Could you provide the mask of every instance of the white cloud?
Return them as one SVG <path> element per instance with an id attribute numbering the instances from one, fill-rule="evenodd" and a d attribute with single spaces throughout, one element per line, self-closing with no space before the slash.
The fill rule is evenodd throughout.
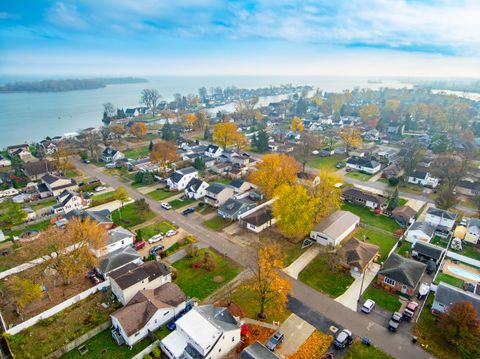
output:
<path id="1" fill-rule="evenodd" d="M 53 25 L 57 27 L 69 29 L 84 30 L 88 30 L 89 28 L 87 21 L 85 19 L 89 14 L 81 14 L 75 5 L 67 4 L 61 2 L 57 2 L 50 8 L 46 10 L 45 16 L 48 21 Z"/>

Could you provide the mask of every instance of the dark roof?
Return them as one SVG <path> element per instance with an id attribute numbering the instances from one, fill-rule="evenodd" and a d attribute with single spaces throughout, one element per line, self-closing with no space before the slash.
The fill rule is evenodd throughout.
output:
<path id="1" fill-rule="evenodd" d="M 428 173 L 429 172 L 419 171 L 415 171 L 409 176 L 411 177 L 421 179 L 425 179 L 427 177 Z"/>
<path id="2" fill-rule="evenodd" d="M 212 152 L 212 153 L 217 151 L 219 148 L 219 146 L 211 144 L 207 147 L 206 151 L 208 152 Z"/>
<path id="3" fill-rule="evenodd" d="M 21 144 L 19 145 L 12 145 L 7 147 L 7 150 L 11 150 L 24 148 L 28 148 L 30 146 L 27 144 Z"/>
<path id="4" fill-rule="evenodd" d="M 41 175 L 55 170 L 56 167 L 53 161 L 41 160 L 40 161 L 34 162 L 29 162 L 24 164 L 23 169 L 24 167 L 24 172 L 28 177 Z"/>
<path id="5" fill-rule="evenodd" d="M 344 244 L 340 250 L 343 253 L 347 263 L 351 267 L 355 267 L 362 271 L 377 255 L 379 251 L 379 247 L 375 245 L 364 242 L 352 237 Z"/>
<path id="6" fill-rule="evenodd" d="M 47 184 L 41 183 L 37 185 L 37 190 L 39 193 L 43 193 L 50 192 L 50 191 L 46 185 Z"/>
<path id="7" fill-rule="evenodd" d="M 378 273 L 382 275 L 389 278 L 401 283 L 415 288 L 420 280 L 425 270 L 426 265 L 420 262 L 414 260 L 408 259 L 393 252 L 388 258 L 383 267 Z"/>
<path id="8" fill-rule="evenodd" d="M 479 316 L 480 316 L 480 296 L 474 294 L 455 287 L 443 282 L 440 282 L 435 293 L 435 301 L 436 301 L 445 305 L 448 305 L 462 301 L 466 301 L 471 303 L 476 309 Z"/>
<path id="9" fill-rule="evenodd" d="M 239 358 L 240 359 L 279 359 L 279 357 L 277 356 L 271 351 L 262 344 L 257 341 L 256 342 L 247 347 L 240 353 Z"/>
<path id="10" fill-rule="evenodd" d="M 168 275 L 170 272 L 167 266 L 161 262 L 153 261 L 143 263 L 142 265 L 130 266 L 126 271 L 123 267 L 110 273 L 110 277 L 115 280 L 115 281 L 121 289 L 126 289 L 139 282 L 148 278 L 150 282 L 160 276 Z"/>
<path id="11" fill-rule="evenodd" d="M 47 174 L 42 177 L 42 181 L 47 183 L 50 184 L 51 184 L 55 182 L 60 179 L 59 177 L 49 174 Z"/>
<path id="12" fill-rule="evenodd" d="M 67 220 L 74 218 L 81 218 L 81 220 L 83 220 L 88 217 L 89 217 L 93 220 L 94 220 L 100 224 L 111 223 L 113 223 L 113 220 L 112 220 L 110 211 L 107 209 L 99 211 L 87 211 L 75 209 L 71 211 L 64 215 Z"/>
<path id="13" fill-rule="evenodd" d="M 369 168 L 373 168 L 372 169 L 378 166 L 379 164 L 380 163 L 376 161 L 371 159 L 359 157 L 352 157 L 347 160 L 348 165 L 349 164 L 351 164 Z"/>
<path id="14" fill-rule="evenodd" d="M 199 171 L 195 168 L 190 166 L 191 167 L 188 167 L 181 169 L 176 172 L 178 172 L 184 175 L 185 175 L 189 174 L 194 173 Z"/>
<path id="15" fill-rule="evenodd" d="M 257 210 L 242 218 L 242 221 L 248 223 L 257 227 L 261 226 L 270 221 L 273 219 L 272 210 L 268 207 L 263 207 L 258 210 Z"/>
<path id="16" fill-rule="evenodd" d="M 213 183 L 208 187 L 207 187 L 206 191 L 209 192 L 216 194 L 217 194 L 223 191 L 226 187 L 225 185 L 218 183 Z"/>
<path id="17" fill-rule="evenodd" d="M 141 258 L 140 254 L 138 254 L 132 247 L 128 246 L 112 252 L 101 258 L 100 262 L 99 269 L 101 273 L 105 274 L 115 270 L 127 264 L 137 260 Z"/>
<path id="18" fill-rule="evenodd" d="M 426 222 L 418 221 L 417 221 L 413 223 L 409 229 L 410 230 L 418 230 L 422 231 L 426 234 L 431 237 L 433 236 L 435 232 L 435 228 Z"/>
<path id="19" fill-rule="evenodd" d="M 175 172 L 169 176 L 169 178 L 173 183 L 177 183 L 183 178 L 183 174 L 182 174 L 178 172 Z"/>
<path id="20" fill-rule="evenodd" d="M 343 190 L 342 195 L 345 197 L 351 197 L 364 200 L 366 201 L 370 201 L 376 203 L 380 205 L 384 203 L 385 199 L 371 193 L 358 189 L 358 188 L 351 187 Z"/>
<path id="21" fill-rule="evenodd" d="M 108 147 L 106 148 L 105 148 L 103 152 L 103 156 L 111 157 L 115 155 L 118 151 L 112 148 Z"/>
<path id="22" fill-rule="evenodd" d="M 192 178 L 187 185 L 186 190 L 192 192 L 197 192 L 198 190 L 201 186 L 204 181 L 197 178 Z"/>
<path id="23" fill-rule="evenodd" d="M 445 250 L 444 249 L 431 244 L 426 243 L 419 241 L 418 241 L 412 245 L 412 250 L 413 250 L 426 257 L 434 259 L 436 261 L 440 258 Z"/>
<path id="24" fill-rule="evenodd" d="M 230 183 L 229 185 L 235 188 L 239 188 L 246 182 L 240 179 L 233 179 Z"/>
<path id="25" fill-rule="evenodd" d="M 229 331 L 238 328 L 237 320 L 233 316 L 226 307 L 218 307 L 211 305 L 203 305 L 195 307 L 195 308 L 201 315 L 223 332 Z"/>
<path id="26" fill-rule="evenodd" d="M 245 207 L 252 207 L 252 209 L 255 205 L 254 203 L 248 202 L 244 200 L 239 199 L 229 198 L 226 202 L 219 207 L 218 211 L 220 214 L 220 212 L 224 213 L 228 215 L 233 215 Z"/>
<path id="27" fill-rule="evenodd" d="M 457 187 L 459 187 L 466 188 L 471 190 L 480 191 L 480 182 L 476 182 L 467 180 L 462 180 L 458 182 Z"/>
<path id="28" fill-rule="evenodd" d="M 395 217 L 400 216 L 400 217 L 409 218 L 409 219 L 414 217 L 416 213 L 416 211 L 410 207 L 406 205 L 401 206 L 397 207 L 392 211 L 392 215 Z"/>
<path id="29" fill-rule="evenodd" d="M 452 220 L 456 220 L 458 214 L 448 211 L 433 207 L 430 207 L 427 211 L 426 213 L 432 215 Z"/>

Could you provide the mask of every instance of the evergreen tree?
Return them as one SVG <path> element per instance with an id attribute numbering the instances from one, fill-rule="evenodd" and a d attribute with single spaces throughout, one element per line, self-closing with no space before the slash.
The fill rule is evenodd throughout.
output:
<path id="1" fill-rule="evenodd" d="M 201 170 L 205 170 L 206 167 L 204 162 L 200 157 L 196 157 L 193 163 L 193 167 L 198 170 L 201 171 Z"/>
<path id="2" fill-rule="evenodd" d="M 173 132 L 172 127 L 168 120 L 167 120 L 163 127 L 162 128 L 162 139 L 166 141 L 170 141 L 174 139 L 175 137 L 174 133 Z"/>
<path id="3" fill-rule="evenodd" d="M 208 140 L 207 141 L 211 140 L 212 137 L 209 126 L 206 126 L 204 132 L 204 140 Z"/>
<path id="4" fill-rule="evenodd" d="M 389 200 L 388 205 L 388 210 L 391 211 L 395 209 L 395 208 L 399 206 L 399 197 L 398 186 L 394 191 Z"/>
<path id="5" fill-rule="evenodd" d="M 143 175 L 141 183 L 145 185 L 149 185 L 153 183 L 154 182 L 154 178 L 152 173 L 148 172 L 145 172 Z"/>
<path id="6" fill-rule="evenodd" d="M 153 148 L 153 143 L 154 142 L 150 141 L 148 150 L 150 151 L 148 152 L 151 152 Z"/>
<path id="7" fill-rule="evenodd" d="M 269 137 L 268 133 L 264 130 L 262 130 L 258 132 L 259 133 L 255 136 L 256 138 L 256 142 L 255 140 L 254 146 L 257 150 L 259 152 L 264 153 L 262 152 L 267 152 L 269 148 Z"/>

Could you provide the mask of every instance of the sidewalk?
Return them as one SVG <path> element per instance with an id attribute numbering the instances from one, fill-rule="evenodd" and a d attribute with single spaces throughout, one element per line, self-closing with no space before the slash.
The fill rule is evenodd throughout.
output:
<path id="1" fill-rule="evenodd" d="M 287 267 L 283 271 L 293 278 L 298 279 L 298 276 L 303 269 L 321 252 L 320 247 L 314 245 L 314 246 L 310 248 L 291 264 Z"/>

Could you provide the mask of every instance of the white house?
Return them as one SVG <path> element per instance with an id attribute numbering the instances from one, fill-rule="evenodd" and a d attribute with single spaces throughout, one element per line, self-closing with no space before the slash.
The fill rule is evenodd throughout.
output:
<path id="1" fill-rule="evenodd" d="M 476 245 L 480 236 L 480 219 L 475 218 L 471 218 L 467 223 L 466 234 L 464 238 L 465 241 Z"/>
<path id="2" fill-rule="evenodd" d="M 434 188 L 437 187 L 439 183 L 439 179 L 435 177 L 431 176 L 432 175 L 428 172 L 420 171 L 414 171 L 410 176 L 409 174 L 408 181 L 409 183 L 422 185 L 422 186 Z"/>
<path id="3" fill-rule="evenodd" d="M 121 152 L 112 148 L 108 147 L 102 152 L 102 159 L 103 161 L 108 163 L 113 162 L 115 162 L 124 158 L 125 158 L 125 155 Z"/>
<path id="4" fill-rule="evenodd" d="M 226 308 L 208 305 L 194 307 L 184 316 L 176 321 L 176 330 L 163 339 L 160 345 L 164 353 L 171 359 L 195 358 L 216 359 L 224 357 L 240 343 L 240 326 L 237 320 L 230 313 Z"/>
<path id="5" fill-rule="evenodd" d="M 197 200 L 204 197 L 206 194 L 206 190 L 209 186 L 210 185 L 206 182 L 200 179 L 196 178 L 192 178 L 187 185 L 184 192 L 186 197 L 190 199 L 194 199 Z"/>
<path id="6" fill-rule="evenodd" d="M 0 191 L 0 198 L 9 197 L 15 196 L 19 194 L 19 191 L 13 187 L 2 191 Z"/>
<path id="7" fill-rule="evenodd" d="M 347 211 L 338 210 L 329 216 L 323 219 L 315 225 L 310 234 L 311 239 L 322 245 L 336 246 L 341 243 L 341 241 L 350 235 L 360 223 L 360 218 L 352 213 Z"/>
<path id="8" fill-rule="evenodd" d="M 453 229 L 455 222 L 457 218 L 457 214 L 444 210 L 432 207 L 430 207 L 426 213 L 425 221 L 435 228 L 436 234 L 442 237 L 447 237 Z"/>
<path id="9" fill-rule="evenodd" d="M 133 233 L 122 227 L 116 227 L 108 231 L 108 240 L 106 246 L 100 248 L 92 249 L 92 250 L 96 257 L 103 256 L 128 246 L 132 246 L 135 238 L 135 236 Z"/>
<path id="10" fill-rule="evenodd" d="M 216 145 L 210 144 L 206 149 L 204 154 L 207 156 L 214 158 L 217 158 L 221 156 L 223 152 L 222 148 Z"/>
<path id="11" fill-rule="evenodd" d="M 125 114 L 127 118 L 139 117 L 140 113 L 137 108 L 128 108 L 125 110 Z"/>
<path id="12" fill-rule="evenodd" d="M 77 184 L 75 180 L 69 178 L 56 176 L 51 174 L 45 174 L 41 179 L 42 183 L 46 188 L 51 195 L 56 197 L 62 193 L 65 189 L 71 190 L 75 190 L 78 188 Z M 41 189 L 41 185 L 39 185 L 38 188 Z"/>
<path id="13" fill-rule="evenodd" d="M 168 187 L 171 191 L 180 191 L 185 189 L 192 178 L 198 178 L 198 170 L 193 167 L 187 167 L 182 169 L 178 170 L 172 174 L 166 179 L 166 183 Z"/>
<path id="14" fill-rule="evenodd" d="M 11 166 L 11 161 L 8 159 L 0 155 L 0 167 L 6 167 Z"/>
<path id="15" fill-rule="evenodd" d="M 381 164 L 378 162 L 374 160 L 360 157 L 351 157 L 347 160 L 346 165 L 346 167 L 349 168 L 364 172 L 370 174 L 375 174 L 379 172 L 381 168 Z"/>
<path id="16" fill-rule="evenodd" d="M 125 344 L 130 347 L 146 337 L 152 332 L 156 331 L 163 325 L 169 322 L 185 309 L 186 305 L 186 297 L 182 290 L 175 284 L 171 283 L 166 283 L 159 287 L 154 289 L 148 289 L 139 291 L 129 302 L 126 306 L 111 314 L 112 328 L 112 338 L 120 345 Z"/>
<path id="17" fill-rule="evenodd" d="M 87 207 L 89 203 L 89 200 L 85 200 L 82 196 L 77 193 L 70 190 L 66 189 L 57 197 L 57 203 L 53 207 L 54 213 L 64 213 L 66 214 L 73 210 L 80 210 Z"/>
<path id="18" fill-rule="evenodd" d="M 157 261 L 150 261 L 140 264 L 131 263 L 109 274 L 112 292 L 124 306 L 141 290 L 148 290 L 157 288 L 171 281 L 171 272 L 165 264 Z"/>
<path id="19" fill-rule="evenodd" d="M 248 229 L 256 233 L 260 233 L 260 232 L 274 224 L 275 224 L 276 220 L 273 216 L 272 210 L 271 206 L 276 199 L 272 199 L 242 214 L 239 218 L 240 224 L 244 226 Z"/>
<path id="20" fill-rule="evenodd" d="M 415 243 L 418 241 L 426 242 L 429 243 L 434 236 L 435 232 L 435 227 L 426 222 L 417 221 L 412 224 L 407 231 L 405 239 L 411 243 Z"/>

